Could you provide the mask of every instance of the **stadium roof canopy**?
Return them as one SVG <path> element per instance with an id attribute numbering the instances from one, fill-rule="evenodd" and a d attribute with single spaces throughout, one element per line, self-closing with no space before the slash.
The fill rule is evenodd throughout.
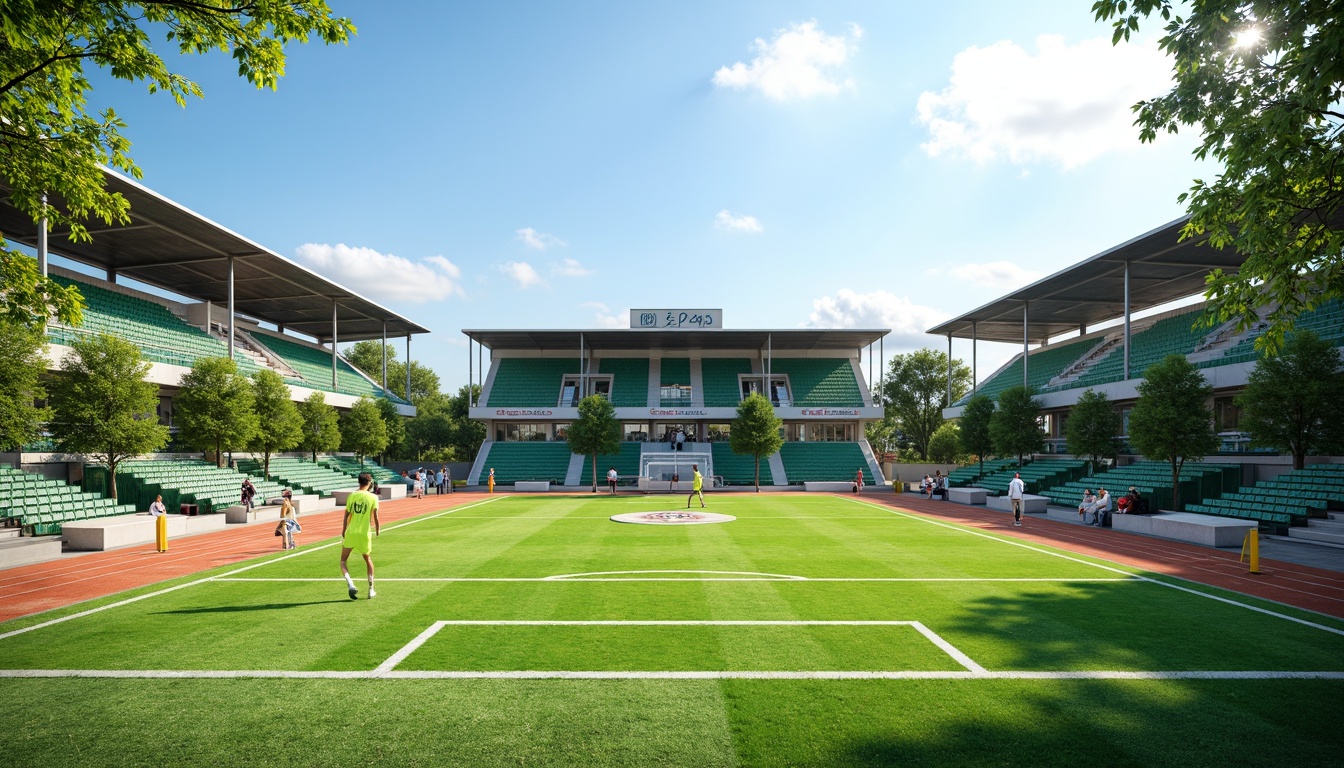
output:
<path id="1" fill-rule="evenodd" d="M 1195 237 L 1179 242 L 1180 233 L 1188 218 L 1181 218 L 1121 244 L 926 331 L 930 334 L 992 341 L 1021 343 L 1024 339 L 1024 303 L 1027 307 L 1028 339 L 1035 342 L 1121 317 L 1125 315 L 1125 271 L 1129 271 L 1129 310 L 1133 313 L 1203 292 L 1207 275 L 1215 269 L 1233 272 L 1240 268 L 1246 257 L 1232 249 L 1216 249 L 1204 244 L 1205 238 Z"/>
<path id="2" fill-rule="evenodd" d="M 425 328 L 114 172 L 104 171 L 108 190 L 121 193 L 130 203 L 129 225 L 99 226 L 99 222 L 90 222 L 91 242 L 71 242 L 66 231 L 49 232 L 49 250 L 61 256 L 194 299 L 227 305 L 230 260 L 233 264 L 235 312 L 324 340 L 331 340 L 335 304 L 337 337 L 341 341 L 381 338 L 385 327 L 391 337 L 430 332 Z M 9 185 L 0 178 L 0 230 L 6 238 L 36 248 L 38 228 L 26 214 L 9 204 Z"/>
<path id="3" fill-rule="evenodd" d="M 879 342 L 891 330 L 885 329 L 682 330 L 628 329 L 588 329 L 579 330 L 462 330 L 471 340 L 491 350 L 509 350 L 543 352 L 567 351 L 577 353 L 581 348 L 601 350 L 671 351 L 693 349 L 765 349 L 768 345 L 772 351 L 852 350 Z"/>

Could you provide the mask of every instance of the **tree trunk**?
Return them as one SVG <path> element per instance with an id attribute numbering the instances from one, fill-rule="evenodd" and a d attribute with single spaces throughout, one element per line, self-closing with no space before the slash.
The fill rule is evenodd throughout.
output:
<path id="1" fill-rule="evenodd" d="M 1293 470 L 1300 470 L 1304 469 L 1306 452 L 1305 448 L 1301 448 L 1295 447 L 1293 454 Z"/>
<path id="2" fill-rule="evenodd" d="M 1179 467 L 1178 460 L 1173 458 L 1171 462 L 1172 470 L 1172 511 L 1179 511 Z"/>
<path id="3" fill-rule="evenodd" d="M 592 456 L 592 492 L 597 494 L 597 482 L 596 478 L 597 464 L 597 455 L 595 452 Z"/>
<path id="4" fill-rule="evenodd" d="M 755 477 L 754 481 L 755 487 L 755 492 L 759 494 L 759 467 L 760 457 L 756 455 L 755 460 Z"/>
<path id="5" fill-rule="evenodd" d="M 216 443 L 216 464 L 217 468 L 221 468 L 223 466 L 222 462 L 223 460 L 222 445 L 221 441 L 217 440 Z"/>
<path id="6" fill-rule="evenodd" d="M 271 455 L 269 451 L 263 451 L 263 479 L 269 479 L 269 460 Z"/>
<path id="7" fill-rule="evenodd" d="M 108 460 L 110 496 L 114 501 L 118 498 L 117 493 L 117 488 L 115 483 L 116 475 L 116 462 Z"/>

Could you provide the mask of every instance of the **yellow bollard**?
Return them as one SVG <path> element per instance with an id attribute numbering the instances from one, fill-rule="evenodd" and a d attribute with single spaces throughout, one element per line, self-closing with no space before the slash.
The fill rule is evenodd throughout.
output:
<path id="1" fill-rule="evenodd" d="M 167 518 L 165 514 L 156 515 L 156 547 L 158 552 L 168 552 Z"/>
<path id="2" fill-rule="evenodd" d="M 1258 538 L 1258 529 L 1252 529 L 1247 534 L 1243 542 L 1242 552 L 1239 561 L 1244 561 L 1249 560 L 1249 574 L 1260 574 L 1259 565 Z"/>

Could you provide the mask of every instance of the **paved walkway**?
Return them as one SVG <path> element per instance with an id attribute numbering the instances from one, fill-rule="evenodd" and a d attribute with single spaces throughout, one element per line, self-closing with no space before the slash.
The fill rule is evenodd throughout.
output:
<path id="1" fill-rule="evenodd" d="M 1261 557 L 1261 575 L 1250 575 L 1236 553 L 1148 537 L 1028 516 L 1022 528 L 1011 526 L 1011 515 L 978 507 L 874 490 L 860 497 L 915 514 L 1089 555 L 1338 617 L 1344 618 L 1344 573 Z M 51 562 L 18 567 L 0 573 L 0 622 L 223 566 L 279 550 L 279 539 L 273 536 L 272 524 L 256 524 L 223 531 L 171 540 L 168 553 L 156 553 L 151 544 L 101 553 L 69 554 Z M 383 524 L 486 499 L 480 492 L 382 502 L 379 518 Z M 301 516 L 304 529 L 298 540 L 300 546 L 340 535 L 341 510 Z M 333 558 L 333 579 L 338 572 Z"/>

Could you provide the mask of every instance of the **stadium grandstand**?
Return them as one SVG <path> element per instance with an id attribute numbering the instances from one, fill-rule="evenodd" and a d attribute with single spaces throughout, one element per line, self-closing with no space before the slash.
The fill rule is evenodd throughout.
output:
<path id="1" fill-rule="evenodd" d="M 386 369 L 377 381 L 349 364 L 338 352 L 337 342 L 406 339 L 407 359 L 411 359 L 411 337 L 429 330 L 110 170 L 104 174 L 108 188 L 130 201 L 130 222 L 94 229 L 92 242 L 75 242 L 64 231 L 48 231 L 8 203 L 9 186 L 0 179 L 0 228 L 7 240 L 30 248 L 41 272 L 64 286 L 76 286 L 87 302 L 81 324 L 75 328 L 53 320 L 47 325 L 49 369 L 55 371 L 75 340 L 104 332 L 133 342 L 151 365 L 147 378 L 159 387 L 159 420 L 173 431 L 173 399 L 181 379 L 201 358 L 232 357 L 243 375 L 270 368 L 283 378 L 296 402 L 320 391 L 329 405 L 346 411 L 361 397 L 388 399 L 402 415 L 413 416 L 416 409 L 388 389 Z M 270 478 L 243 453 L 232 466 L 220 469 L 197 453 L 175 452 L 139 458 L 117 475 L 117 501 L 113 502 L 104 469 L 85 462 L 85 456 L 57 454 L 45 440 L 0 456 L 0 521 L 29 535 L 60 534 L 64 525 L 143 511 L 160 493 L 176 513 L 179 502 L 207 515 L 237 504 L 244 472 L 252 479 L 262 500 L 275 498 L 285 486 L 323 496 L 354 484 L 347 465 L 327 459 L 325 467 L 300 458 L 272 458 Z M 396 476 L 378 467 L 379 476 Z M 56 257 L 70 268 L 50 263 Z"/>
<path id="2" fill-rule="evenodd" d="M 1344 525 L 1325 534 L 1307 528 L 1328 525 L 1329 509 L 1344 509 L 1344 496 L 1334 483 L 1344 458 L 1312 456 L 1304 479 L 1291 472 L 1291 457 L 1250 449 L 1250 436 L 1240 428 L 1236 401 L 1259 357 L 1254 342 L 1269 325 L 1263 320 L 1244 330 L 1233 320 L 1209 328 L 1196 324 L 1206 309 L 1202 298 L 1207 274 L 1216 269 L 1235 273 L 1245 256 L 1207 246 L 1201 238 L 1179 239 L 1187 219 L 1171 222 L 930 329 L 926 332 L 947 338 L 950 356 L 953 339 L 970 340 L 974 388 L 944 410 L 945 418 L 958 418 L 969 399 L 979 393 L 994 398 L 1012 386 L 1029 386 L 1042 408 L 1047 454 L 1065 454 L 1068 412 L 1088 389 L 1105 394 L 1122 414 L 1122 454 L 1108 473 L 1083 479 L 1076 468 L 1058 472 L 1060 455 L 1036 457 L 1037 468 L 1019 467 L 1012 461 L 987 462 L 983 477 L 976 464 L 953 473 L 952 485 L 983 487 L 991 494 L 1002 493 L 1015 471 L 1021 471 L 1031 493 L 1040 493 L 1061 506 L 1075 506 L 1086 487 L 1135 488 L 1169 506 L 1173 494 L 1170 466 L 1143 462 L 1129 452 L 1125 431 L 1146 370 L 1171 354 L 1182 355 L 1201 370 L 1214 392 L 1210 404 L 1222 450 L 1181 471 L 1180 505 L 1189 512 L 1261 522 L 1264 530 L 1344 545 Z M 1318 302 L 1297 320 L 1296 329 L 1310 329 L 1339 348 L 1344 346 L 1344 302 L 1333 299 Z M 1021 344 L 1021 352 L 981 380 L 976 369 L 976 344 L 981 341 Z M 1320 485 L 1308 498 L 1286 498 L 1285 486 L 1295 480 Z M 1260 318 L 1266 318 L 1275 306 L 1261 307 Z"/>
<path id="3" fill-rule="evenodd" d="M 624 483 L 666 489 L 676 475 L 684 485 L 693 462 L 718 485 L 752 485 L 755 481 L 755 460 L 732 453 L 728 441 L 738 405 L 749 393 L 765 393 L 783 422 L 784 448 L 760 464 L 762 485 L 783 486 L 818 481 L 849 481 L 862 468 L 867 483 L 884 482 L 882 470 L 864 436 L 864 424 L 883 417 L 871 394 L 873 352 L 888 330 L 724 330 L 721 310 L 662 310 L 631 310 L 631 328 L 607 330 L 466 330 L 473 376 L 481 386 L 479 401 L 471 404 L 470 416 L 485 423 L 487 436 L 466 482 L 481 485 L 494 468 L 496 483 L 542 482 L 575 487 L 592 481 L 591 457 L 573 455 L 564 439 L 583 396 L 597 393 L 611 399 L 624 439 L 617 454 L 597 457 L 599 478 L 613 465 Z M 488 367 L 479 362 L 489 349 Z M 868 372 L 862 370 L 866 348 Z M 677 434 L 685 436 L 677 450 Z"/>

